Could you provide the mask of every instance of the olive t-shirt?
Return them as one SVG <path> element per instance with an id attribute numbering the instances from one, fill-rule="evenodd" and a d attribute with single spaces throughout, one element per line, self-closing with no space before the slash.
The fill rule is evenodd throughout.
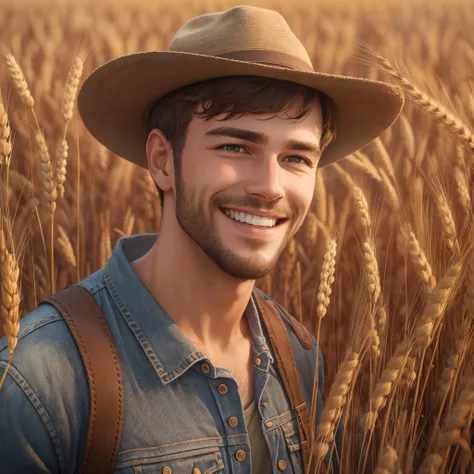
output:
<path id="1" fill-rule="evenodd" d="M 251 462 L 252 474 L 272 474 L 272 466 L 270 453 L 263 434 L 261 417 L 257 408 L 256 399 L 254 398 L 252 402 L 244 411 L 244 416 L 249 438 L 251 450 Z"/>

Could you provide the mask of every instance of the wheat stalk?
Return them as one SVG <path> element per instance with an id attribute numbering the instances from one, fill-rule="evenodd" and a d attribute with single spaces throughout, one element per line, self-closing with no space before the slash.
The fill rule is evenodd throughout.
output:
<path id="1" fill-rule="evenodd" d="M 388 173 L 393 177 L 395 177 L 395 172 L 390 155 L 389 154 L 380 137 L 377 137 L 374 141 L 374 146 L 376 150 L 376 155 L 381 163 L 385 168 Z"/>
<path id="2" fill-rule="evenodd" d="M 345 161 L 350 163 L 365 173 L 378 182 L 383 181 L 377 169 L 363 152 L 358 151 L 353 154 L 345 158 Z"/>
<path id="3" fill-rule="evenodd" d="M 407 150 L 409 158 L 413 158 L 416 152 L 414 132 L 409 120 L 404 114 L 400 114 L 400 120 L 402 141 Z M 405 162 L 410 162 L 409 160 L 405 160 Z"/>

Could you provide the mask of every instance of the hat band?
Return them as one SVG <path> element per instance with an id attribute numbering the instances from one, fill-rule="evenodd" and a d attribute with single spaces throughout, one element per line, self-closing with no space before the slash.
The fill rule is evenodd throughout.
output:
<path id="1" fill-rule="evenodd" d="M 217 55 L 220 57 L 230 59 L 261 63 L 268 63 L 274 65 L 307 72 L 314 72 L 313 67 L 302 60 L 293 56 L 280 52 L 265 50 L 242 50 Z"/>

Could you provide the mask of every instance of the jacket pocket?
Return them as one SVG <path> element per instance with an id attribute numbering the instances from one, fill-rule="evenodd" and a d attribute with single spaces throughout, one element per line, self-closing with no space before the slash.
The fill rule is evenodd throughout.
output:
<path id="1" fill-rule="evenodd" d="M 218 449 L 213 448 L 212 451 L 208 450 L 201 450 L 197 451 L 193 450 L 156 457 L 139 459 L 133 466 L 126 467 L 115 471 L 115 474 L 191 474 L 199 473 L 206 474 L 224 473 L 224 465 L 221 453 Z"/>

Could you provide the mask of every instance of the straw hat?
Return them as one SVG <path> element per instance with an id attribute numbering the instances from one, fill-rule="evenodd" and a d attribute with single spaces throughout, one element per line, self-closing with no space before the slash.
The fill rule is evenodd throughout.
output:
<path id="1" fill-rule="evenodd" d="M 283 17 L 276 11 L 253 6 L 241 5 L 219 12 L 205 14 L 187 21 L 176 33 L 167 50 L 136 53 L 116 58 L 96 69 L 85 81 L 78 95 L 78 108 L 85 125 L 95 138 L 114 153 L 145 168 L 148 167 L 145 146 L 148 134 L 146 124 L 147 112 L 157 100 L 172 91 L 193 83 L 213 78 L 238 75 L 255 75 L 290 81 L 317 89 L 332 98 L 337 108 L 337 137 L 325 150 L 318 164 L 321 168 L 363 147 L 377 137 L 395 121 L 404 105 L 404 97 L 400 88 L 379 81 L 315 72 L 308 54 Z"/>

